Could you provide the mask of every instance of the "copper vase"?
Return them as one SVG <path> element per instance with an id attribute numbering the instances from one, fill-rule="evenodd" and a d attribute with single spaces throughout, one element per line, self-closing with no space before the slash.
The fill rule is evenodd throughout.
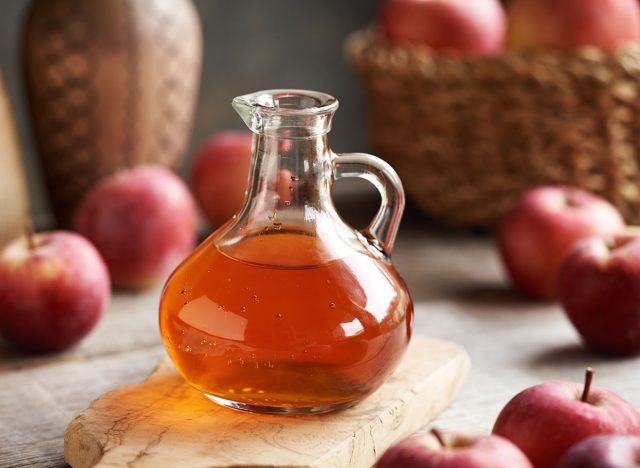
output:
<path id="1" fill-rule="evenodd" d="M 13 116 L 1 73 L 0 71 L 0 247 L 19 235 L 23 228 L 29 213 L 29 202 L 25 176 L 15 131 Z"/>
<path id="2" fill-rule="evenodd" d="M 123 168 L 153 162 L 176 168 L 182 159 L 190 132 L 199 83 L 202 53 L 202 35 L 198 16 L 191 0 L 34 0 L 27 16 L 24 37 L 24 66 L 29 100 L 40 156 L 54 214 L 62 225 L 68 225 L 82 196 L 96 181 Z"/>

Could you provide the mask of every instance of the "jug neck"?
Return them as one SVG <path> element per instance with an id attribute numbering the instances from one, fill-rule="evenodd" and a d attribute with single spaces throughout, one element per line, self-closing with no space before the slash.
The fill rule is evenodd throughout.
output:
<path id="1" fill-rule="evenodd" d="M 331 198 L 331 162 L 332 154 L 328 146 L 326 134 L 310 138 L 287 139 L 261 133 L 254 134 L 252 162 L 247 196 L 244 207 L 239 216 L 238 222 L 245 227 L 245 232 L 277 230 L 287 230 L 304 231 L 310 234 L 316 233 L 318 221 L 333 209 Z"/>
<path id="2" fill-rule="evenodd" d="M 211 237 L 213 244 L 229 257 L 246 262 L 279 267 L 310 267 L 345 258 L 356 252 L 383 259 L 382 251 L 367 238 L 383 239 L 385 246 L 391 246 L 402 209 L 402 190 L 391 190 L 400 186 L 395 173 L 382 162 L 370 155 L 356 154 L 337 156 L 328 148 L 327 137 L 338 102 L 332 97 L 322 93 L 294 90 L 275 90 L 255 93 L 234 99 L 233 105 L 253 133 L 252 160 L 246 201 L 241 213 Z M 371 181 L 381 192 L 382 206 L 366 232 L 360 233 L 345 223 L 336 211 L 331 198 L 331 188 L 333 180 L 344 177 L 361 177 Z"/>
<path id="3" fill-rule="evenodd" d="M 238 97 L 233 100 L 233 106 L 254 134 L 252 160 L 248 192 L 245 205 L 235 226 L 243 226 L 244 232 L 254 232 L 258 230 L 302 230 L 313 234 L 325 213 L 331 215 L 333 208 L 330 195 L 332 175 L 332 153 L 327 142 L 327 134 L 330 129 L 333 116 L 338 106 L 337 100 L 329 95 L 312 91 L 292 90 L 267 90 Z"/>

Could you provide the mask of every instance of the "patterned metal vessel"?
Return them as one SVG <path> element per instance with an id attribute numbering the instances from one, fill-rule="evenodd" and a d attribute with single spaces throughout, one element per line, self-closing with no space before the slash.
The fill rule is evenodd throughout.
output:
<path id="1" fill-rule="evenodd" d="M 96 181 L 121 169 L 150 161 L 176 168 L 182 159 L 190 132 L 199 83 L 202 53 L 202 34 L 198 16 L 191 0 L 34 0 L 26 20 L 23 54 L 28 94 L 37 142 L 54 214 L 62 225 L 69 225 L 75 208 L 83 195 Z"/>

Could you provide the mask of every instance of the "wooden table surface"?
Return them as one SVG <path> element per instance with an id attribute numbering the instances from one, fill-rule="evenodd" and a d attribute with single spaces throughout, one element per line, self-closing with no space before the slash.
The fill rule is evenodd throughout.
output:
<path id="1" fill-rule="evenodd" d="M 464 346 L 472 358 L 472 372 L 459 399 L 434 422 L 437 426 L 468 431 L 489 431 L 501 407 L 521 389 L 544 380 L 563 379 L 581 381 L 585 365 L 596 367 L 596 385 L 608 387 L 640 408 L 640 359 L 608 359 L 586 352 L 580 345 L 576 334 L 558 306 L 524 301 L 509 290 L 490 237 L 454 234 L 435 231 L 416 221 L 403 224 L 393 257 L 394 263 L 408 284 L 415 302 L 415 334 L 452 340 Z M 95 398 L 114 387 L 139 381 L 145 377 L 165 354 L 157 329 L 157 306 L 160 288 L 137 294 L 116 293 L 104 318 L 93 333 L 77 347 L 65 353 L 53 356 L 23 356 L 0 346 L 0 466 L 63 466 L 63 433 L 69 421 Z"/>

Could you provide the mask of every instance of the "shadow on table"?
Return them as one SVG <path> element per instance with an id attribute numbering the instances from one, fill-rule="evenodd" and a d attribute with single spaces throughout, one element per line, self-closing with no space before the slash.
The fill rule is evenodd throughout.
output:
<path id="1" fill-rule="evenodd" d="M 59 362 L 64 359 L 65 353 L 56 353 L 42 354 L 22 352 L 13 349 L 6 343 L 0 339 L 0 371 L 5 370 L 15 370 L 47 364 L 49 362 Z"/>
<path id="2" fill-rule="evenodd" d="M 55 352 L 24 352 L 13 348 L 7 343 L 0 338 L 0 372 L 6 370 L 16 370 L 25 369 L 48 365 L 54 363 L 56 364 L 73 361 L 83 361 L 89 359 L 91 356 L 76 346 L 63 350 Z"/>
<path id="3" fill-rule="evenodd" d="M 554 305 L 554 301 L 544 301 L 531 299 L 524 296 L 508 286 L 500 284 L 468 284 L 449 288 L 447 298 L 457 302 L 478 306 L 477 311 L 490 310 L 495 307 L 505 310 L 513 309 L 513 312 L 522 313 L 523 309 L 544 309 Z"/>
<path id="4" fill-rule="evenodd" d="M 566 344 L 548 348 L 542 350 L 531 358 L 530 363 L 533 366 L 567 367 L 574 368 L 577 366 L 592 366 L 596 367 L 600 364 L 608 364 L 614 361 L 620 363 L 633 360 L 633 357 L 617 357 L 607 356 L 593 352 L 588 349 L 579 341 L 574 343 Z"/>
<path id="5" fill-rule="evenodd" d="M 529 299 L 523 296 L 508 286 L 495 284 L 489 285 L 465 285 L 459 288 L 454 298 L 465 301 L 473 301 L 488 305 L 496 304 L 497 305 L 509 305 L 513 304 L 522 305 L 540 305 L 545 303 Z"/>

